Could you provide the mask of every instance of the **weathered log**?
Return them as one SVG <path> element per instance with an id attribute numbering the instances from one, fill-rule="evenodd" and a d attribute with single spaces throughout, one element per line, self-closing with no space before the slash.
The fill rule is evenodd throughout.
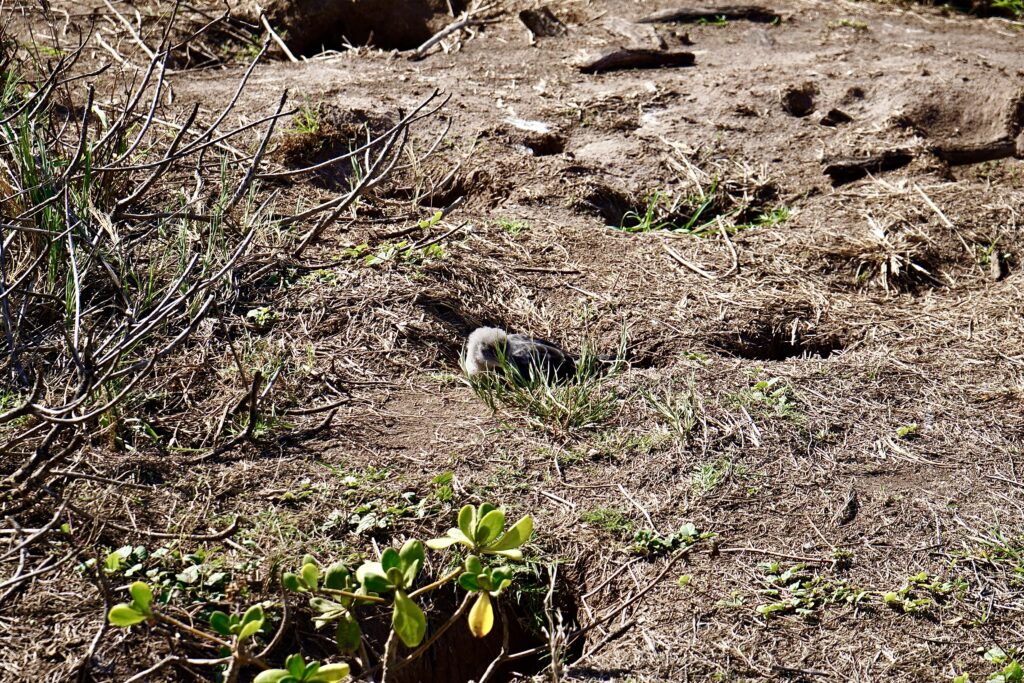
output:
<path id="1" fill-rule="evenodd" d="M 664 51 L 636 48 L 616 48 L 586 62 L 578 67 L 582 73 L 590 74 L 629 69 L 647 69 L 665 67 L 679 67 L 692 66 L 695 62 L 694 53 L 682 51 Z"/>
<path id="2" fill-rule="evenodd" d="M 941 143 L 932 147 L 930 151 L 936 156 L 952 166 L 973 164 L 1013 157 L 1017 154 L 1017 143 L 1011 138 L 1002 138 L 992 142 L 966 144 L 960 143 Z"/>
<path id="3" fill-rule="evenodd" d="M 781 15 L 770 9 L 758 6 L 745 5 L 708 8 L 682 7 L 661 11 L 638 20 L 638 23 L 697 23 L 703 21 L 712 22 L 724 18 L 728 21 L 735 20 L 744 20 L 763 23 L 769 23 L 781 20 Z"/>

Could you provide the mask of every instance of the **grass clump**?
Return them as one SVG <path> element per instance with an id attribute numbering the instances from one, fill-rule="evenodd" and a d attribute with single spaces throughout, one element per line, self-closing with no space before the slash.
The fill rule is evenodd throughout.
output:
<path id="1" fill-rule="evenodd" d="M 624 537 L 629 535 L 634 530 L 634 523 L 625 512 L 616 508 L 599 507 L 580 513 L 580 522 L 609 532 Z"/>
<path id="2" fill-rule="evenodd" d="M 654 411 L 659 420 L 669 427 L 675 434 L 682 438 L 686 438 L 700 422 L 703 409 L 703 404 L 696 391 L 692 381 L 685 390 L 677 391 L 670 385 L 657 391 L 651 390 L 645 391 L 643 395 L 647 403 Z"/>

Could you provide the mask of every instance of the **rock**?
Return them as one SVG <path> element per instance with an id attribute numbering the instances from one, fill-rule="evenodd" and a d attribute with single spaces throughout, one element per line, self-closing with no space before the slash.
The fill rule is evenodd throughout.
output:
<path id="1" fill-rule="evenodd" d="M 853 121 L 853 118 L 848 114 L 838 109 L 833 108 L 827 112 L 827 113 L 820 121 L 821 125 L 832 127 L 835 127 L 841 124 Z"/>

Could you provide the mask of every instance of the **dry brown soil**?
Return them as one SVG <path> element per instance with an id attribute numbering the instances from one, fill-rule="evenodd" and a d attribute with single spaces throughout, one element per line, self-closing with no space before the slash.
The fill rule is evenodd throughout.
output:
<path id="1" fill-rule="evenodd" d="M 252 594 L 274 596 L 269 576 L 307 551 L 329 559 L 444 530 L 461 502 L 489 500 L 536 517 L 538 533 L 532 551 L 542 585 L 554 563 L 564 619 L 585 623 L 615 607 L 661 572 L 667 558 L 631 552 L 637 530 L 670 535 L 687 521 L 716 536 L 695 546 L 644 600 L 589 635 L 575 656 L 615 636 L 562 674 L 564 680 L 677 681 L 947 681 L 968 670 L 977 681 L 1000 668 L 981 657 L 988 648 L 1024 648 L 1024 328 L 1021 317 L 1024 162 L 1014 157 L 951 167 L 928 150 L 1013 139 L 1024 124 L 1024 27 L 1013 22 L 865 2 L 774 0 L 779 23 L 637 24 L 632 20 L 674 6 L 667 1 L 563 0 L 547 5 L 568 31 L 532 40 L 514 9 L 420 61 L 369 48 L 260 65 L 241 107 L 256 114 L 272 108 L 282 88 L 321 110 L 328 132 L 347 142 L 346 122 L 385 124 L 438 88 L 452 97 L 446 107 L 421 127 L 416 155 L 451 122 L 434 156 L 397 175 L 306 254 L 324 268 L 303 271 L 263 295 L 280 316 L 272 327 L 240 342 L 278 359 L 311 407 L 349 397 L 328 427 L 262 448 L 249 446 L 194 467 L 176 453 L 110 454 L 108 476 L 145 470 L 163 484 L 109 512 L 143 526 L 205 531 L 240 513 L 243 527 L 232 545 L 210 544 Z M 589 339 L 607 353 L 626 329 L 631 367 L 600 385 L 615 401 L 610 416 L 589 427 L 544 429 L 510 406 L 495 416 L 459 378 L 458 356 L 465 334 L 483 323 L 524 331 L 574 349 Z M 70 574 L 43 594 L 29 593 L 1 618 L 18 636 L 23 671 L 70 672 L 102 619 L 104 603 L 91 583 Z M 721 192 L 722 231 L 713 222 L 703 235 L 620 231 L 617 224 L 657 192 L 682 197 Z M 367 264 L 344 256 L 348 246 L 385 243 L 460 196 L 466 201 L 430 231 L 437 237 L 463 223 L 426 262 Z M 582 75 L 577 66 L 587 55 L 620 46 L 693 51 L 695 66 Z M 161 645 L 119 632 L 106 635 L 91 664 L 91 680 L 122 680 L 162 657 Z M 171 80 L 177 101 L 214 107 L 233 92 L 241 66 L 182 73 Z M 757 608 L 792 597 L 768 593 L 765 562 L 794 566 L 820 591 L 814 601 L 768 616 Z M 836 158 L 869 156 L 888 150 L 911 150 L 910 164 L 834 187 L 822 168 Z M 698 424 L 686 436 L 675 433 L 644 394 L 686 395 L 693 390 Z M 245 393 L 225 355 L 191 360 L 198 372 L 217 372 L 221 405 Z M 938 588 L 913 587 L 921 606 L 905 611 L 882 601 L 922 571 Z M 444 663 L 445 651 L 418 674 L 423 681 L 479 676 Z M 348 516 L 360 505 L 381 514 L 381 527 L 362 531 Z M 329 181 L 289 190 L 319 198 L 331 192 Z M 452 472 L 450 501 L 433 479 Z M 287 422 L 313 428 L 323 414 Z M 191 680 L 186 670 L 169 669 L 162 676 Z"/>

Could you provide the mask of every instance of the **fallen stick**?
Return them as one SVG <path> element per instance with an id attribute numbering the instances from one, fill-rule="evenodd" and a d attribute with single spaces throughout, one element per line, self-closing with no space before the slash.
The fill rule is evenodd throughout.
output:
<path id="1" fill-rule="evenodd" d="M 460 18 L 444 27 L 412 52 L 408 58 L 413 61 L 421 60 L 431 48 L 449 35 L 469 26 L 480 25 L 494 22 L 495 18 L 485 18 L 478 16 L 494 8 L 494 3 L 483 6 L 472 8 L 462 14 Z"/>
<path id="2" fill-rule="evenodd" d="M 713 280 L 717 279 L 715 275 L 705 270 L 685 259 L 677 252 L 666 244 L 663 243 L 662 245 L 667 254 L 680 265 L 709 280 Z"/>
<path id="3" fill-rule="evenodd" d="M 693 53 L 680 51 L 664 51 L 636 48 L 618 48 L 601 54 L 578 67 L 581 72 L 587 74 L 593 74 L 626 69 L 645 69 L 667 67 L 683 67 L 695 65 L 695 57 Z"/>
<path id="4" fill-rule="evenodd" d="M 257 10 L 259 14 L 260 22 L 273 40 L 282 50 L 287 58 L 292 62 L 297 62 L 299 61 L 291 51 L 287 45 L 277 32 L 272 27 L 267 18 L 265 13 L 261 7 L 257 4 Z"/>
<path id="5" fill-rule="evenodd" d="M 968 144 L 954 144 L 950 143 L 942 144 L 932 147 L 930 151 L 936 156 L 951 165 L 967 165 L 1013 157 L 1018 154 L 1016 142 L 1009 138 L 1003 138 L 991 142 Z"/>
<path id="6" fill-rule="evenodd" d="M 832 179 L 833 187 L 846 184 L 872 174 L 895 170 L 907 165 L 918 155 L 914 152 L 906 149 L 893 149 L 865 157 L 847 157 L 837 158 L 826 164 L 823 172 Z M 927 151 L 951 166 L 968 165 L 1012 157 L 1024 158 L 1024 147 L 1019 147 L 1015 140 L 1008 138 L 1001 138 L 994 141 L 982 143 L 943 143 L 929 147 Z"/>
<path id="7" fill-rule="evenodd" d="M 770 9 L 758 6 L 746 5 L 724 6 L 716 8 L 700 8 L 686 7 L 664 10 L 640 19 L 635 23 L 697 23 L 703 21 L 717 21 L 724 17 L 726 21 L 735 20 L 744 20 L 762 23 L 770 23 L 781 19 L 781 15 Z"/>

